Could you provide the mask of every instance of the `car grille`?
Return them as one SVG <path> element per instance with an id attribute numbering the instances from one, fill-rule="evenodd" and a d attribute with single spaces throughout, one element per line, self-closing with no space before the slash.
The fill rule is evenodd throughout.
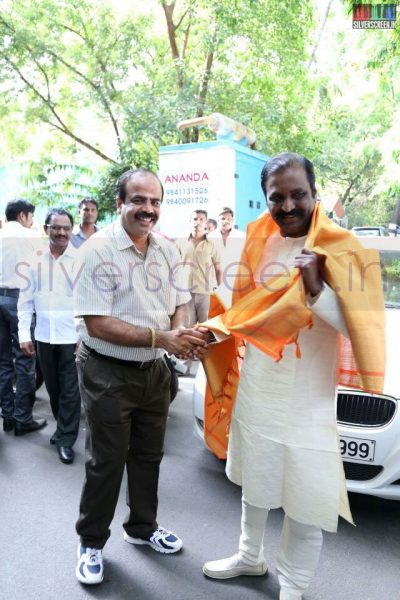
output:
<path id="1" fill-rule="evenodd" d="M 343 463 L 346 479 L 358 481 L 365 481 L 370 480 L 377 476 L 383 469 L 383 467 L 379 465 L 353 463 L 345 461 Z"/>
<path id="2" fill-rule="evenodd" d="M 360 393 L 355 393 L 339 392 L 337 403 L 337 419 L 340 423 L 367 426 L 380 426 L 384 425 L 390 421 L 395 413 L 397 405 L 396 401 L 387 397 L 367 395 Z"/>
<path id="3" fill-rule="evenodd" d="M 202 431 L 204 431 L 204 421 L 196 417 L 195 416 L 196 422 L 197 424 Z"/>

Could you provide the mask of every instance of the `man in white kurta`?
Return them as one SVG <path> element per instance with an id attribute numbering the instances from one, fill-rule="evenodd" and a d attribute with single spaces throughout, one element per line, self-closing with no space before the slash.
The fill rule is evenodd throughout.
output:
<path id="1" fill-rule="evenodd" d="M 245 499 L 252 505 L 272 508 L 283 507 L 287 515 L 300 522 L 314 525 L 329 531 L 336 531 L 340 499 L 341 462 L 338 458 L 335 403 L 337 338 L 339 332 L 347 335 L 336 294 L 325 284 L 322 291 L 315 303 L 308 297 L 308 305 L 313 314 L 313 327 L 300 332 L 301 359 L 297 358 L 295 344 L 286 346 L 282 360 L 277 362 L 251 344 L 247 345 L 237 398 L 232 420 L 228 453 L 227 472 L 230 479 L 243 487 Z M 284 238 L 278 234 L 269 239 L 255 276 L 256 285 L 267 284 L 264 277 L 262 282 L 260 273 L 267 268 L 269 276 L 293 267 L 296 258 L 302 251 L 306 238 Z"/>
<path id="2" fill-rule="evenodd" d="M 296 344 L 286 346 L 281 360 L 277 362 L 251 344 L 247 344 L 230 430 L 227 466 L 228 477 L 235 483 L 242 486 L 242 529 L 238 553 L 226 559 L 206 563 L 202 570 L 207 576 L 220 579 L 245 575 L 263 575 L 268 570 L 263 556 L 263 535 L 269 509 L 281 507 L 286 512 L 277 564 L 281 600 L 299 600 L 309 584 L 317 565 L 322 544 L 322 530 L 336 531 L 339 513 L 351 520 L 344 484 L 344 475 L 338 448 L 335 400 L 336 359 L 338 334 L 347 332 L 335 292 L 323 281 L 318 256 L 303 248 L 316 201 L 315 177 L 311 163 L 302 157 L 287 153 L 274 158 L 264 167 L 262 185 L 272 218 L 281 230 L 267 239 L 262 256 L 253 274 L 255 286 L 274 286 L 268 280 L 276 274 L 285 274 L 293 267 L 299 267 L 306 293 L 307 304 L 313 315 L 312 329 L 301 330 L 299 335 L 300 359 L 296 354 Z"/>

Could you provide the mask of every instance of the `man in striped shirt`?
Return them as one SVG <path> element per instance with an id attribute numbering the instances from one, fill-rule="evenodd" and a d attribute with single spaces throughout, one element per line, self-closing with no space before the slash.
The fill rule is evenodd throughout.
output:
<path id="1" fill-rule="evenodd" d="M 163 195 L 162 184 L 154 173 L 142 169 L 128 171 L 120 177 L 117 188 L 117 207 L 119 219 L 90 238 L 80 250 L 75 272 L 74 313 L 79 319 L 78 329 L 82 342 L 77 358 L 81 392 L 88 422 L 86 475 L 76 529 L 81 538 L 76 575 L 79 581 L 86 584 L 100 583 L 103 578 L 102 550 L 110 534 L 109 526 L 113 517 L 125 465 L 127 470 L 130 512 L 124 524 L 124 539 L 131 544 L 146 544 L 161 553 L 174 553 L 181 549 L 183 543 L 175 534 L 158 526 L 156 518 L 159 466 L 162 458 L 166 422 L 170 400 L 169 388 L 170 374 L 163 357 L 165 352 L 178 355 L 201 352 L 205 344 L 202 332 L 187 328 L 190 294 L 184 287 L 179 255 L 173 243 L 151 232 L 159 218 Z"/>

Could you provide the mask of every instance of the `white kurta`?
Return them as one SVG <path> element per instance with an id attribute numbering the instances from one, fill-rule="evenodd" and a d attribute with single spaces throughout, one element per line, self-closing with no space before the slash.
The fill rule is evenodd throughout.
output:
<path id="1" fill-rule="evenodd" d="M 286 346 L 282 360 L 277 362 L 250 344 L 247 345 L 231 426 L 228 451 L 227 476 L 235 483 L 242 486 L 244 499 L 252 505 L 265 508 L 283 508 L 288 516 L 302 523 L 316 526 L 329 531 L 336 531 L 339 514 L 351 521 L 351 515 L 348 505 L 343 468 L 339 452 L 336 419 L 335 386 L 338 331 L 347 334 L 336 294 L 326 285 L 317 301 L 310 308 L 313 314 L 313 328 L 300 331 L 299 339 L 301 358 L 297 358 L 295 344 Z M 304 246 L 305 238 L 284 238 L 277 235 L 269 240 L 255 275 L 255 281 L 266 280 L 265 274 L 271 275 L 292 267 L 294 258 Z"/>

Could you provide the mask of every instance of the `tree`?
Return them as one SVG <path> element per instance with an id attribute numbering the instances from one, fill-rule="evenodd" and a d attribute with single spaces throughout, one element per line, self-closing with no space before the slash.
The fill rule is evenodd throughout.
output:
<path id="1" fill-rule="evenodd" d="M 326 137 L 322 145 L 320 154 L 314 160 L 320 172 L 321 183 L 325 187 L 329 187 L 329 183 L 336 192 L 342 203 L 347 209 L 356 198 L 363 201 L 371 195 L 378 181 L 382 171 L 382 154 L 372 141 L 368 143 L 361 138 L 365 133 L 365 128 L 357 129 L 357 122 L 352 115 L 341 115 L 341 117 L 333 123 L 334 127 L 330 126 L 329 132 L 325 132 Z"/>
<path id="2" fill-rule="evenodd" d="M 0 9 L 0 74 L 3 94 L 2 117 L 20 112 L 27 123 L 43 123 L 72 141 L 74 149 L 81 145 L 103 161 L 115 162 L 122 149 L 121 125 L 123 96 L 130 91 L 132 74 L 146 60 L 145 37 L 149 24 L 144 17 L 132 17 L 118 24 L 112 10 L 101 2 L 78 0 L 40 0 L 42 2 L 13 0 Z M 102 122 L 102 128 L 112 136 L 110 147 L 101 142 L 96 132 L 83 127 L 83 123 L 89 116 L 95 125 Z M 137 65 L 131 60 L 127 57 L 135 57 Z"/>
<path id="3" fill-rule="evenodd" d="M 400 196 L 400 185 L 394 185 L 383 192 L 379 194 L 375 194 L 368 198 L 356 199 L 347 212 L 348 212 L 349 227 L 368 225 L 374 226 L 389 225 L 392 221 L 393 210 L 396 206 L 397 200 Z"/>
<path id="4" fill-rule="evenodd" d="M 38 3 L 33 0 L 13 0 L 0 9 L 0 75 L 4 92 L 1 112 L 13 115 L 18 110 L 28 122 L 42 122 L 66 136 L 76 148 L 80 146 L 107 162 L 130 160 L 138 143 L 153 150 L 160 144 L 179 142 L 181 138 L 176 129 L 176 123 L 183 118 L 220 110 L 260 130 L 260 148 L 272 151 L 288 144 L 304 146 L 304 112 L 300 107 L 313 90 L 306 80 L 305 70 L 307 40 L 312 25 L 310 0 L 301 3 L 291 0 L 283 9 L 279 0 L 227 0 L 223 3 L 212 0 L 152 1 L 153 17 L 129 13 L 120 21 L 102 0 L 44 0 Z M 150 30 L 156 17 L 165 19 L 165 33 L 155 33 Z M 99 129 L 106 129 L 112 142 L 106 146 L 96 134 Z M 95 127 L 90 131 L 82 126 L 89 113 Z M 22 107 L 16 108 L 16 96 L 23 99 Z M 194 132 L 190 139 L 198 139 L 198 132 Z M 286 41 L 282 45 L 282 31 Z"/>
<path id="5" fill-rule="evenodd" d="M 314 125 L 312 154 L 321 175 L 320 179 L 325 193 L 339 197 L 344 201 L 351 225 L 375 224 L 380 225 L 386 223 L 392 206 L 392 189 L 400 184 L 398 172 L 400 143 L 398 128 L 400 116 L 400 89 L 396 75 L 399 66 L 398 28 L 394 31 L 354 31 L 350 29 L 351 15 L 345 15 L 345 26 L 338 27 L 341 6 L 336 3 L 332 23 L 326 22 L 326 36 L 332 44 L 325 44 L 325 58 L 319 62 L 318 51 L 316 57 L 318 84 L 318 92 L 314 100 Z M 353 2 L 343 2 L 343 13 L 352 8 Z"/>
<path id="6" fill-rule="evenodd" d="M 74 164 L 67 164 L 55 163 L 49 159 L 43 159 L 37 162 L 30 162 L 25 165 L 21 165 L 21 176 L 30 192 L 24 195 L 35 204 L 43 204 L 49 207 L 56 205 L 61 205 L 67 203 L 72 206 L 76 206 L 83 197 L 88 196 L 92 196 L 98 191 L 94 184 L 96 177 L 92 169 Z"/>
<path id="7" fill-rule="evenodd" d="M 274 1 L 228 0 L 222 3 L 215 0 L 176 2 L 161 1 L 167 24 L 169 46 L 175 72 L 174 83 L 179 117 L 179 98 L 185 99 L 181 107 L 186 111 L 181 118 L 202 116 L 207 112 L 217 110 L 257 128 L 260 149 L 272 152 L 281 147 L 297 145 L 302 133 L 306 131 L 303 106 L 311 96 L 313 88 L 306 80 L 307 39 L 312 27 L 312 3 L 289 1 L 282 8 L 282 3 Z M 195 128 L 189 140 L 198 141 L 199 132 Z"/>

